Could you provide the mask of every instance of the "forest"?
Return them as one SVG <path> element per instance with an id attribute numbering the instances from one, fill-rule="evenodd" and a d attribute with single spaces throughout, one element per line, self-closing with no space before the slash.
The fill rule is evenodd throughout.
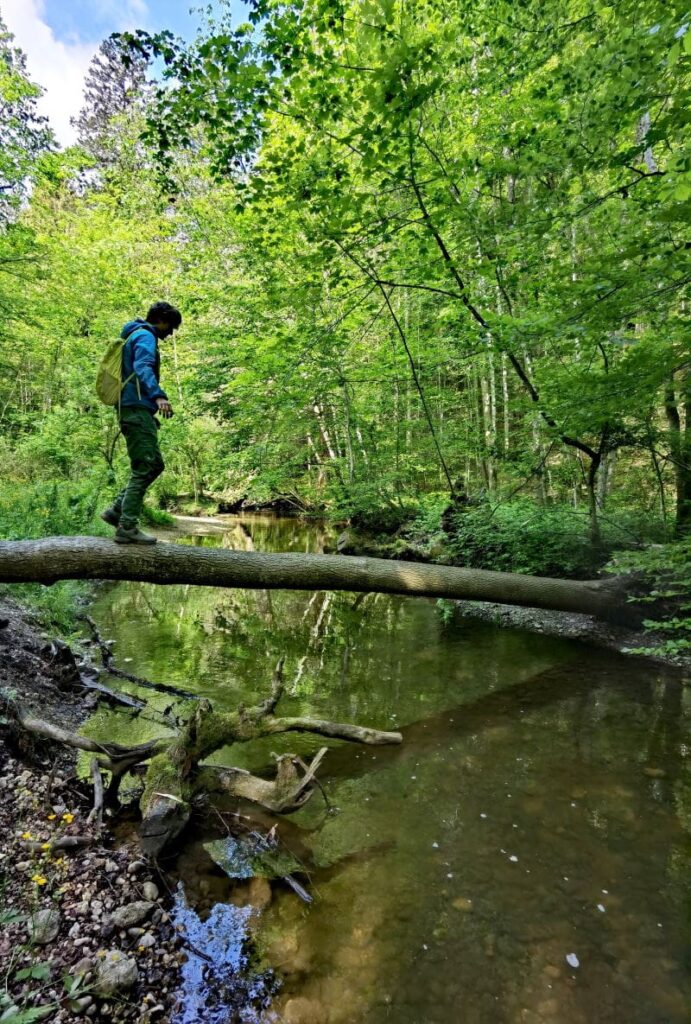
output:
<path id="1" fill-rule="evenodd" d="M 463 563 L 542 573 L 586 575 L 614 550 L 683 537 L 691 520 L 689 347 L 685 316 L 689 163 L 687 129 L 688 33 L 674 5 L 559 3 L 495 6 L 435 3 L 354 5 L 330 3 L 252 4 L 245 25 L 208 24 L 192 44 L 142 33 L 105 42 L 90 71 L 77 148 L 57 152 L 35 110 L 37 94 L 7 33 L 3 36 L 3 121 L 0 390 L 3 535 L 10 538 L 84 531 L 124 460 L 112 414 L 93 399 L 93 376 L 104 345 L 155 297 L 174 299 L 184 314 L 183 330 L 164 352 L 164 375 L 181 411 L 166 429 L 167 473 L 157 486 L 154 505 L 168 509 L 282 501 L 294 509 L 394 531 L 403 527 L 429 551 L 446 542 Z"/>
<path id="2" fill-rule="evenodd" d="M 182 312 L 181 330 L 161 341 L 161 377 L 176 414 L 159 431 L 166 469 L 148 492 L 144 525 L 162 534 L 194 519 L 193 541 L 213 546 L 214 517 L 250 516 L 239 540 L 218 540 L 221 547 L 339 556 L 370 555 L 412 564 L 410 589 L 428 595 L 462 592 L 434 588 L 453 567 L 551 579 L 525 582 L 525 604 L 581 612 L 613 592 L 610 577 L 639 581 L 619 599 L 633 603 L 639 630 L 627 648 L 687 668 L 691 642 L 691 338 L 688 315 L 691 143 L 689 133 L 690 18 L 680 0 L 249 0 L 197 12 L 197 37 L 183 40 L 167 29 L 122 31 L 104 39 L 88 70 L 76 145 L 61 148 L 37 107 L 41 92 L 2 17 L 0 0 L 0 543 L 56 539 L 54 548 L 20 547 L 26 575 L 3 575 L 0 595 L 27 603 L 42 625 L 74 642 L 88 601 L 96 605 L 91 644 L 110 673 L 113 635 L 138 674 L 117 669 L 131 704 L 152 671 L 174 687 L 151 708 L 168 733 L 107 731 L 108 738 L 39 726 L 9 697 L 8 721 L 104 758 L 81 766 L 117 793 L 121 774 L 152 758 L 141 809 L 167 802 L 176 838 L 214 771 L 197 764 L 226 745 L 297 729 L 367 744 L 410 744 L 413 752 L 376 755 L 417 779 L 413 756 L 428 757 L 412 704 L 384 718 L 360 676 L 351 703 L 336 686 L 333 706 L 319 704 L 319 672 L 345 682 L 373 594 L 319 596 L 317 576 L 286 586 L 316 591 L 303 610 L 284 594 L 271 606 L 271 581 L 255 596 L 188 597 L 189 583 L 238 588 L 231 575 L 201 580 L 206 550 L 171 552 L 150 557 L 108 548 L 101 514 L 128 475 L 128 458 L 116 414 L 95 397 L 96 370 L 107 346 L 157 299 Z M 655 676 L 658 717 L 632 745 L 656 800 L 677 801 L 688 827 L 687 792 L 668 765 L 678 754 L 681 689 Z M 277 776 L 270 791 L 250 755 L 222 775 L 226 792 L 280 811 L 301 807 L 325 751 L 299 747 L 301 776 L 279 740 Z M 485 1006 L 467 1021 L 617 1021 L 617 1006 L 543 1000 L 529 1011 L 507 981 L 503 1017 Z M 376 998 L 341 1017 L 309 983 L 282 1006 L 283 1017 L 210 1016 L 208 1021 L 381 1022 L 388 1018 Z M 392 602 L 382 620 L 414 665 L 431 631 L 452 629 L 452 602 L 440 600 L 423 626 Z M 549 708 L 556 688 L 554 664 L 509 636 L 496 639 L 500 677 L 514 661 L 538 679 L 536 706 Z M 236 673 L 222 735 L 208 724 L 204 672 L 221 691 L 216 644 L 230 636 Z M 659 994 L 680 986 L 651 966 L 644 1001 L 627 1020 L 683 1020 L 682 1004 Z M 509 706 L 491 692 L 469 706 L 488 755 Z M 108 591 L 77 581 L 100 573 L 55 567 L 96 551 L 104 579 L 145 581 Z M 568 679 L 583 700 L 573 729 L 601 728 L 584 675 Z M 429 700 L 435 738 L 456 743 L 443 705 L 416 683 L 415 701 Z M 595 679 L 611 681 L 611 716 L 626 673 L 587 650 Z M 483 973 L 474 955 L 503 956 L 501 931 L 475 933 L 471 974 Z M 369 679 L 394 656 L 368 632 Z M 676 846 L 668 872 L 675 899 L 689 901 Z M 202 701 L 171 719 L 169 698 L 190 688 Z M 269 947 L 286 928 L 286 903 L 274 900 Z M 553 603 L 561 580 L 577 581 L 584 596 Z M 411 993 L 396 1020 L 420 1024 L 422 1011 Z M 151 580 L 174 584 L 178 623 Z M 456 1020 L 442 997 L 423 1024 Z M 204 635 L 192 662 L 187 612 Z M 75 988 L 58 1002 L 66 1022 L 82 993 Z M 633 693 L 646 687 L 644 661 L 630 670 Z M 339 746 L 333 786 L 351 771 Z M 282 695 L 306 705 L 274 717 Z M 148 628 L 127 646 L 126 618 Z M 313 870 L 337 871 L 332 847 Z M 374 582 L 375 598 L 406 589 Z M 362 852 L 339 849 L 349 872 Z M 601 801 L 624 799 L 625 778 Z M 244 677 L 251 651 L 261 679 Z M 186 668 L 174 666 L 179 635 Z M 602 765 L 617 759 L 605 740 Z M 457 895 L 456 913 L 475 901 Z M 552 726 L 568 733 L 566 712 Z M 457 770 L 473 772 L 471 752 Z"/>

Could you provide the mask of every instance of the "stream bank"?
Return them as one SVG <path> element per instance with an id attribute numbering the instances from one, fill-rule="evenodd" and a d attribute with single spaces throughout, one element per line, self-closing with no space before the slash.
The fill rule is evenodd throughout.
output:
<path id="1" fill-rule="evenodd" d="M 25 737 L 16 738 L 0 727 L 0 962 L 5 990 L 0 1015 L 15 1006 L 18 1016 L 8 1015 L 8 1021 L 48 1020 L 53 1024 L 70 1024 L 84 1020 L 145 1024 L 166 1024 L 175 1017 L 182 968 L 187 959 L 174 924 L 165 878 L 141 856 L 133 829 L 115 835 L 106 819 L 100 829 L 89 818 L 94 796 L 90 785 L 80 777 L 72 751 L 48 742 L 28 743 Z M 27 709 L 66 728 L 78 729 L 98 705 L 98 693 L 81 689 L 80 674 L 97 670 L 74 655 L 64 643 L 46 636 L 27 610 L 8 598 L 0 601 L 0 688 Z"/>
<path id="2" fill-rule="evenodd" d="M 689 928 L 684 916 L 689 831 L 681 809 L 690 783 L 683 742 L 689 709 L 677 677 L 658 665 L 593 649 L 591 645 L 441 614 L 433 601 L 377 595 L 225 590 L 127 583 L 99 586 L 90 611 L 122 668 L 206 696 L 222 711 L 256 702 L 268 689 L 277 657 L 285 655 L 289 685 L 281 706 L 289 714 L 359 720 L 404 732 L 402 747 L 369 751 L 332 743 L 321 778 L 332 812 L 318 800 L 277 827 L 282 840 L 308 867 L 309 905 L 278 880 L 237 878 L 237 866 L 214 854 L 227 840 L 226 824 L 209 822 L 209 835 L 189 837 L 169 875 L 182 883 L 165 912 L 226 971 L 225 979 L 202 958 L 189 956 L 181 966 L 184 999 L 172 1022 L 226 1024 L 228 1007 L 238 1008 L 238 1020 L 300 1024 L 445 1024 L 459 1017 L 480 1024 L 553 1024 L 683 1022 L 689 998 L 683 963 Z M 188 543 L 251 550 L 323 551 L 332 539 L 317 525 L 257 516 L 202 525 Z M 99 706 L 84 727 L 90 737 L 144 742 L 156 728 L 146 717 Z M 255 771 L 270 766 L 273 752 L 314 753 L 308 739 L 275 737 L 214 758 Z M 253 975 L 268 979 L 258 993 L 244 978 L 243 947 L 249 938 L 261 955 Z M 148 693 L 151 713 L 166 710 L 170 696 Z M 123 693 L 144 696 L 133 683 L 122 682 Z"/>

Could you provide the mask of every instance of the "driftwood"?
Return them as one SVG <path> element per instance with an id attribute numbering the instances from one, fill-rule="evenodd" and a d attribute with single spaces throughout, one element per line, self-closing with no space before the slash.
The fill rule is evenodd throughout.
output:
<path id="1" fill-rule="evenodd" d="M 24 840 L 20 841 L 20 846 L 30 852 L 35 853 L 63 851 L 83 848 L 94 844 L 94 838 L 90 836 L 68 835 L 47 843 L 43 843 L 33 840 Z"/>
<path id="2" fill-rule="evenodd" d="M 90 537 L 54 537 L 37 540 L 0 542 L 0 582 L 41 582 L 48 585 L 63 579 L 103 579 L 142 581 L 160 584 L 183 584 L 264 589 L 329 590 L 384 593 L 494 602 L 589 614 L 607 620 L 625 623 L 638 622 L 641 613 L 626 601 L 631 581 L 623 577 L 582 582 L 489 571 L 370 558 L 286 553 L 266 553 L 192 547 L 173 543 L 161 543 L 151 548 L 117 545 L 108 540 Z"/>
<path id="3" fill-rule="evenodd" d="M 90 766 L 94 789 L 94 806 L 87 819 L 88 823 L 95 819 L 98 830 L 102 825 L 104 798 L 103 781 L 99 764 L 97 758 L 92 758 Z"/>
<path id="4" fill-rule="evenodd" d="M 116 801 L 121 780 L 126 772 L 145 764 L 144 791 L 140 800 L 141 817 L 140 838 L 145 853 L 156 856 L 180 833 L 190 819 L 193 802 L 203 794 L 222 793 L 235 799 L 250 801 L 274 813 L 289 813 L 304 805 L 317 787 L 316 773 L 327 751 L 323 747 L 308 765 L 291 753 L 277 757 L 275 777 L 269 780 L 239 769 L 211 766 L 202 763 L 218 749 L 240 742 L 291 731 L 309 732 L 324 736 L 372 745 L 401 743 L 401 733 L 380 731 L 366 727 L 301 717 L 280 717 L 274 712 L 284 690 L 282 659 L 277 666 L 270 696 L 258 705 L 229 712 L 215 712 L 208 700 L 200 700 L 190 718 L 183 723 L 177 735 L 162 737 L 131 747 L 94 740 L 27 714 L 10 701 L 5 714 L 22 730 L 95 755 L 90 765 L 95 785 L 94 815 L 99 821 L 104 802 Z M 111 773 L 107 793 L 102 793 L 101 773 L 104 769 Z"/>

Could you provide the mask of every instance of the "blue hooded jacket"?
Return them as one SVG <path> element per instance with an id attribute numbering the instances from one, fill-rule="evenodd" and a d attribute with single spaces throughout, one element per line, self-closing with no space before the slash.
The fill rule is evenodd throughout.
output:
<path id="1" fill-rule="evenodd" d="M 122 361 L 122 376 L 123 382 L 134 373 L 134 377 L 124 386 L 120 403 L 121 407 L 143 407 L 153 414 L 157 412 L 156 398 L 168 399 L 159 384 L 160 370 L 160 356 L 158 346 L 158 339 L 155 328 L 142 319 L 137 319 L 126 323 L 121 332 L 121 337 L 127 339 L 123 348 Z"/>

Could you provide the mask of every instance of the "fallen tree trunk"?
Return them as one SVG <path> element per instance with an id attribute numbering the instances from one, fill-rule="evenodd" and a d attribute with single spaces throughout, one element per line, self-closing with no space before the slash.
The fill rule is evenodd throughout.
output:
<path id="1" fill-rule="evenodd" d="M 637 624 L 641 613 L 626 602 L 630 580 L 622 577 L 582 582 L 499 572 L 360 557 L 282 553 L 265 553 L 191 547 L 167 542 L 148 548 L 117 545 L 108 540 L 90 537 L 52 537 L 39 540 L 0 542 L 0 583 L 39 582 L 48 585 L 64 579 L 100 579 L 140 581 L 161 584 L 187 584 L 234 588 L 357 591 L 493 602 L 581 613 L 624 624 Z"/>

